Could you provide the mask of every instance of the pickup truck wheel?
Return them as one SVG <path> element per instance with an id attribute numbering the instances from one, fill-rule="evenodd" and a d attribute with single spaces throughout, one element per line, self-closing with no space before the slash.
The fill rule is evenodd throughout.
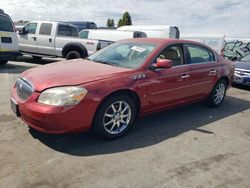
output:
<path id="1" fill-rule="evenodd" d="M 97 110 L 94 120 L 92 128 L 92 131 L 98 136 L 103 138 L 114 139 L 120 137 L 126 133 L 131 125 L 135 119 L 136 115 L 136 106 L 132 99 L 129 96 L 125 95 L 117 95 L 109 97 L 105 100 Z"/>
<path id="2" fill-rule="evenodd" d="M 8 60 L 0 60 L 0 66 L 3 66 L 7 64 L 8 62 Z"/>
<path id="3" fill-rule="evenodd" d="M 33 59 L 38 60 L 43 58 L 40 56 L 32 56 Z"/>
<path id="4" fill-rule="evenodd" d="M 68 60 L 73 59 L 77 59 L 81 57 L 81 54 L 79 52 L 75 51 L 69 51 L 66 56 L 67 61 Z"/>

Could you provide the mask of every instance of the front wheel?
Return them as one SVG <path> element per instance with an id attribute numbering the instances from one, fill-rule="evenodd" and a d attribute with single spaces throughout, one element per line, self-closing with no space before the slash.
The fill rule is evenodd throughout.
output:
<path id="1" fill-rule="evenodd" d="M 97 136 L 105 138 L 117 138 L 125 134 L 126 133 L 133 122 L 135 118 L 136 114 L 136 107 L 134 101 L 129 97 L 125 95 L 116 95 L 118 96 L 113 96 L 105 100 L 101 105 L 97 111 L 95 117 L 92 129 Z"/>
<path id="2" fill-rule="evenodd" d="M 213 107 L 217 107 L 221 105 L 223 103 L 226 93 L 227 86 L 227 82 L 223 79 L 222 79 L 217 82 L 217 83 L 214 87 L 211 93 L 210 94 L 210 95 L 207 102 L 208 102 L 209 105 Z"/>

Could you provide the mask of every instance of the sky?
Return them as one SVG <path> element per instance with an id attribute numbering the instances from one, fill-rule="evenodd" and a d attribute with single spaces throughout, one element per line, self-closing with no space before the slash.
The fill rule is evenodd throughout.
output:
<path id="1" fill-rule="evenodd" d="M 93 21 L 99 26 L 105 26 L 108 18 L 114 19 L 116 24 L 124 12 L 128 11 L 131 16 L 133 25 L 173 25 L 179 27 L 181 33 L 192 34 L 215 35 L 226 35 L 226 37 L 246 37 L 250 38 L 250 0 L 154 0 L 95 0 L 97 1 L 89 0 L 1 0 L 0 4 L 0 8 L 10 15 L 14 21 L 25 20 L 72 21 Z"/>

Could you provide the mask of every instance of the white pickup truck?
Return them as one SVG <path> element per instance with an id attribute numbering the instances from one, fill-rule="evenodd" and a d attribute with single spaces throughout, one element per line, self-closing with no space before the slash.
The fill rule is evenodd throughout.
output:
<path id="1" fill-rule="evenodd" d="M 27 54 L 31 55 L 36 59 L 42 58 L 43 56 L 62 57 L 67 59 L 84 58 L 98 50 L 102 48 L 101 44 L 98 40 L 94 40 L 84 39 L 78 38 L 78 32 L 77 28 L 73 25 L 65 23 L 59 22 L 32 21 L 26 24 L 23 28 L 18 34 L 18 39 L 20 50 L 23 54 Z"/>

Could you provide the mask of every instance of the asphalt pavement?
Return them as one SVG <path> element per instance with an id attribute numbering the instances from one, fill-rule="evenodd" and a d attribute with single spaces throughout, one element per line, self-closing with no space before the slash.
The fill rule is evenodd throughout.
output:
<path id="1" fill-rule="evenodd" d="M 15 117 L 10 108 L 10 89 L 21 72 L 31 68 L 62 60 L 60 59 L 50 59 L 34 60 L 28 57 L 23 57 L 0 68 L 0 188 L 57 187 L 99 187 L 103 188 L 120 187 L 149 187 L 168 187 L 181 188 L 186 187 L 205 188 L 210 187 L 225 188 L 229 187 L 236 188 L 250 188 L 250 88 L 244 87 L 233 87 L 229 89 L 224 104 L 218 108 L 210 108 L 201 103 L 194 104 L 155 114 L 138 119 L 134 125 L 126 135 L 120 139 L 109 141 L 95 138 L 90 132 L 83 133 L 56 135 L 50 135 L 31 130 L 20 119 Z"/>

